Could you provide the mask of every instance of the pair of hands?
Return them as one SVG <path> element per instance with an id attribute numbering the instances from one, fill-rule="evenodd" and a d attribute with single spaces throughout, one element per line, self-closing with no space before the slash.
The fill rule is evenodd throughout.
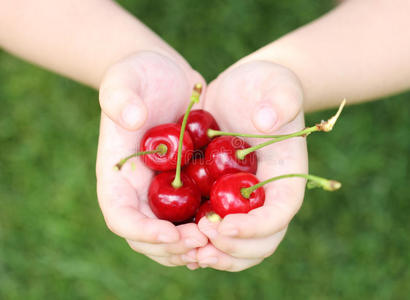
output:
<path id="1" fill-rule="evenodd" d="M 112 66 L 107 72 L 100 88 L 100 102 L 102 111 L 97 161 L 97 188 L 99 203 L 109 230 L 126 239 L 131 248 L 166 266 L 176 266 L 185 265 L 189 268 L 208 267 L 220 270 L 241 271 L 257 264 L 273 253 L 284 236 L 288 225 L 303 201 L 305 181 L 299 178 L 285 179 L 267 185 L 265 205 L 246 214 L 227 215 L 220 223 L 211 223 L 205 217 L 197 225 L 193 223 L 175 226 L 170 222 L 157 219 L 149 208 L 146 194 L 153 174 L 139 159 L 125 165 L 120 173 L 112 168 L 120 159 L 136 151 L 140 140 L 146 130 L 162 123 L 174 122 L 186 110 L 194 83 L 201 82 L 205 86 L 204 78 L 188 66 L 156 52 L 140 52 L 130 56 Z M 223 130 L 237 132 L 282 134 L 299 130 L 305 127 L 302 108 L 303 94 L 301 86 L 295 75 L 287 69 L 267 61 L 249 61 L 234 65 L 222 73 L 205 89 L 197 108 L 201 107 L 211 112 Z M 260 180 L 287 173 L 307 173 L 307 154 L 305 138 L 294 138 L 257 151 L 259 162 L 257 176 Z M 248 140 L 252 145 L 261 141 Z"/>

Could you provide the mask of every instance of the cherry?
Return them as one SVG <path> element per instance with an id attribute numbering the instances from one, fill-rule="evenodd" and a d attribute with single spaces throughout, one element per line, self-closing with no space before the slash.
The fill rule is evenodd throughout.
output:
<path id="1" fill-rule="evenodd" d="M 246 172 L 255 174 L 257 169 L 257 157 L 255 152 L 250 152 L 241 160 L 237 155 L 237 151 L 250 148 L 250 145 L 240 138 L 229 136 L 220 136 L 222 137 L 215 138 L 208 146 L 205 152 L 205 158 L 206 166 L 210 174 L 213 178 L 217 179 L 223 175 L 238 172 Z"/>
<path id="2" fill-rule="evenodd" d="M 201 199 L 201 194 L 194 182 L 185 173 L 181 173 L 181 169 L 185 135 L 189 138 L 185 131 L 188 115 L 193 105 L 198 102 L 202 87 L 199 83 L 194 88 L 189 105 L 187 109 L 180 129 L 177 149 L 177 158 L 175 176 L 173 172 L 164 172 L 154 177 L 149 187 L 148 196 L 149 204 L 153 212 L 158 218 L 168 220 L 174 222 L 181 222 L 192 218 L 200 205 Z M 165 143 L 163 140 L 159 143 Z M 156 147 L 156 144 L 151 147 Z"/>
<path id="3" fill-rule="evenodd" d="M 237 213 L 246 213 L 253 209 L 261 206 L 264 204 L 265 196 L 264 188 L 258 188 L 255 190 L 246 198 L 242 193 L 242 189 L 250 187 L 260 182 L 259 181 L 254 174 L 241 172 L 240 173 L 228 174 L 223 176 L 216 181 L 212 188 L 211 193 L 210 200 L 215 212 L 222 218 L 228 214 Z"/>
<path id="4" fill-rule="evenodd" d="M 182 222 L 194 216 L 196 211 L 200 205 L 201 199 L 200 192 L 193 181 L 186 174 L 181 173 L 182 186 L 179 188 L 175 188 L 171 185 L 175 177 L 175 173 L 170 171 L 168 172 L 164 172 L 154 177 L 150 185 L 148 193 L 149 204 L 153 212 L 158 218 L 174 222 Z"/>
<path id="5" fill-rule="evenodd" d="M 264 204 L 265 196 L 263 185 L 278 180 L 287 178 L 298 177 L 303 178 L 308 180 L 307 187 L 312 188 L 319 187 L 328 191 L 335 191 L 341 187 L 341 183 L 337 181 L 324 178 L 309 174 L 286 174 L 270 178 L 261 182 L 252 174 L 240 172 L 242 173 L 227 174 L 223 176 L 216 181 L 212 187 L 210 199 L 214 212 L 222 218 L 228 214 L 239 213 L 246 213 Z"/>
<path id="6" fill-rule="evenodd" d="M 220 218 L 214 211 L 210 200 L 208 200 L 202 204 L 199 208 L 196 214 L 195 218 L 195 222 L 198 224 L 201 218 L 205 216 L 207 216 L 216 219 L 220 219 Z"/>
<path id="7" fill-rule="evenodd" d="M 212 140 L 207 134 L 208 129 L 219 130 L 219 126 L 214 118 L 210 113 L 202 109 L 192 110 L 188 118 L 187 125 L 187 130 L 193 141 L 195 149 L 198 149 L 207 145 Z M 182 125 L 183 117 L 185 116 L 181 116 L 177 123 Z"/>
<path id="8" fill-rule="evenodd" d="M 193 159 L 186 167 L 185 170 L 186 174 L 195 182 L 200 191 L 202 196 L 209 197 L 211 188 L 215 180 L 209 173 L 206 167 L 205 160 L 202 158 Z"/>
<path id="9" fill-rule="evenodd" d="M 160 145 L 165 145 L 167 149 L 166 154 L 158 153 L 148 154 L 141 156 L 142 161 L 150 168 L 157 171 L 166 171 L 175 169 L 177 165 L 177 161 L 178 145 L 181 128 L 180 124 L 170 123 L 156 126 L 148 130 L 144 135 L 141 141 L 140 151 L 151 151 L 156 149 Z M 193 155 L 193 143 L 191 138 L 187 132 L 185 132 L 183 137 L 182 150 L 182 165 L 187 164 Z"/>

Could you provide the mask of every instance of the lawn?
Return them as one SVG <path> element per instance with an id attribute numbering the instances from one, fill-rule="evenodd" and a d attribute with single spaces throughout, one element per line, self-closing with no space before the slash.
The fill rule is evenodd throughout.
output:
<path id="1" fill-rule="evenodd" d="M 343 182 L 343 189 L 332 194 L 317 190 L 308 191 L 302 208 L 291 224 L 286 237 L 275 254 L 256 267 L 239 273 L 227 273 L 204 268 L 193 272 L 183 268 L 169 268 L 163 267 L 132 251 L 122 239 L 109 232 L 98 207 L 95 190 L 95 160 L 98 135 L 99 109 L 97 92 L 20 60 L 4 52 L 0 54 L 0 299 L 211 299 L 406 299 L 410 293 L 410 236 L 409 232 L 410 198 L 409 194 L 410 122 L 410 92 L 375 102 L 348 107 L 332 133 L 309 136 L 310 169 L 312 173 L 338 179 Z M 191 1 L 185 0 L 166 1 L 128 0 L 119 2 L 157 32 L 187 58 L 189 62 L 209 80 L 236 60 L 288 32 L 320 16 L 332 7 L 332 1 L 326 0 Z M 330 115 L 330 111 L 307 115 L 308 125 Z"/>

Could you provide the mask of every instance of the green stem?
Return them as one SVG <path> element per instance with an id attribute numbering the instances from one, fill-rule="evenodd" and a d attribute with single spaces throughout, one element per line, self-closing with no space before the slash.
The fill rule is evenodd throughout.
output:
<path id="1" fill-rule="evenodd" d="M 236 153 L 237 158 L 243 160 L 248 154 L 252 152 L 260 149 L 264 147 L 293 137 L 306 136 L 313 132 L 320 131 L 328 132 L 332 130 L 346 102 L 345 98 L 340 105 L 335 115 L 330 118 L 326 121 L 322 121 L 322 122 L 311 127 L 306 128 L 300 131 L 286 135 L 277 136 L 277 137 L 269 141 L 245 149 L 237 150 Z M 252 137 L 250 134 L 246 136 Z M 263 136 L 258 136 L 261 137 Z"/>
<path id="2" fill-rule="evenodd" d="M 341 187 L 341 183 L 337 181 L 324 178 L 313 175 L 307 174 L 285 174 L 268 179 L 250 187 L 246 188 L 241 188 L 241 193 L 244 198 L 249 198 L 252 193 L 257 189 L 268 183 L 281 179 L 295 177 L 299 177 L 304 178 L 308 180 L 308 188 L 319 187 L 323 188 L 324 190 L 331 191 L 335 191 Z"/>
<path id="3" fill-rule="evenodd" d="M 315 126 L 311 127 L 305 129 L 291 134 L 285 135 L 282 136 L 271 140 L 245 149 L 237 150 L 236 153 L 237 158 L 242 160 L 250 153 L 260 149 L 266 146 L 282 141 L 293 137 L 304 136 L 316 131 L 320 131 L 316 124 Z"/>
<path id="4" fill-rule="evenodd" d="M 176 173 L 175 177 L 172 183 L 172 186 L 176 189 L 182 187 L 181 174 L 182 152 L 183 138 L 189 114 L 194 104 L 199 102 L 199 97 L 201 93 L 202 89 L 202 85 L 198 83 L 194 87 L 194 89 L 191 96 L 190 102 L 184 116 L 183 121 L 181 125 L 180 135 L 179 139 L 178 150 L 177 162 Z"/>
<path id="5" fill-rule="evenodd" d="M 266 135 L 252 134 L 248 134 L 234 133 L 216 130 L 210 129 L 208 129 L 207 133 L 208 137 L 212 138 L 216 136 L 235 136 L 253 138 L 279 138 L 285 136 L 283 135 Z"/>
<path id="6" fill-rule="evenodd" d="M 117 170 L 121 170 L 121 169 L 126 162 L 130 159 L 134 157 L 144 155 L 158 153 L 162 155 L 164 155 L 167 153 L 168 149 L 168 147 L 164 144 L 159 144 L 155 150 L 145 151 L 138 152 L 130 155 L 120 160 L 115 166 L 115 167 Z"/>
<path id="7" fill-rule="evenodd" d="M 217 222 L 221 221 L 221 217 L 219 215 L 212 211 L 212 212 L 207 213 L 206 216 L 209 221 L 213 223 L 217 223 Z"/>

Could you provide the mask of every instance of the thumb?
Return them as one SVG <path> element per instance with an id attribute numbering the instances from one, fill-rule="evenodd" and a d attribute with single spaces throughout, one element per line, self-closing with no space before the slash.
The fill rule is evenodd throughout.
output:
<path id="1" fill-rule="evenodd" d="M 270 133 L 280 128 L 294 119 L 301 110 L 302 108 L 303 95 L 302 90 L 298 84 L 292 84 L 288 83 L 284 85 L 275 85 L 275 87 L 265 92 L 256 104 L 252 114 L 252 122 L 257 130 L 263 133 Z"/>
<path id="2" fill-rule="evenodd" d="M 147 108 L 144 102 L 135 91 L 125 86 L 114 86 L 111 85 L 107 86 L 101 86 L 99 99 L 101 107 L 105 114 L 115 122 L 124 128 L 130 130 L 136 130 L 142 127 L 147 118 Z"/>
<path id="3" fill-rule="evenodd" d="M 100 86 L 99 100 L 102 111 L 111 119 L 116 123 L 125 129 L 132 130 L 136 130 L 142 127 L 147 119 L 148 109 L 144 101 L 140 95 L 141 82 L 146 82 L 145 74 L 139 60 L 132 57 L 130 57 L 114 65 L 108 69 Z"/>

